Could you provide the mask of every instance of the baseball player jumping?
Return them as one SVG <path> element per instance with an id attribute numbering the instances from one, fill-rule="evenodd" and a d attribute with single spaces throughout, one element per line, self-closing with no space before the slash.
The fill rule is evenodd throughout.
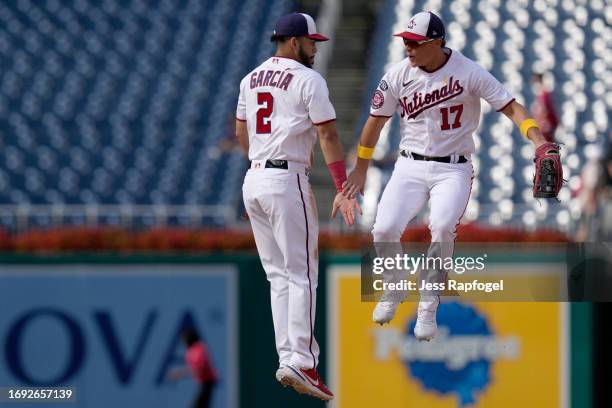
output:
<path id="1" fill-rule="evenodd" d="M 430 12 L 420 12 L 411 18 L 405 31 L 394 35 L 403 39 L 408 57 L 391 67 L 383 77 L 372 97 L 370 115 L 362 131 L 356 167 L 348 176 L 344 191 L 350 198 L 363 191 L 368 165 L 384 124 L 396 111 L 400 117 L 400 154 L 391 177 L 381 197 L 373 230 L 374 243 L 394 243 L 396 249 L 406 225 L 430 202 L 429 224 L 432 240 L 427 257 L 452 257 L 457 227 L 467 206 L 471 190 L 473 172 L 470 156 L 476 150 L 472 136 L 479 124 L 481 98 L 516 124 L 524 136 L 536 145 L 536 172 L 534 190 L 534 197 L 556 197 L 563 181 L 558 146 L 545 140 L 536 122 L 530 115 L 489 72 L 457 51 L 445 47 L 445 28 L 439 17 Z M 420 340 L 428 340 L 434 337 L 437 328 L 436 313 L 439 302 L 439 292 L 421 292 L 414 334 Z M 373 321 L 383 325 L 391 320 L 403 298 L 384 293 L 373 312 Z M 421 278 L 429 282 L 446 281 L 447 271 L 436 271 L 421 271 Z"/>
<path id="2" fill-rule="evenodd" d="M 316 51 L 316 42 L 328 40 L 317 32 L 314 20 L 307 14 L 293 13 L 280 18 L 271 39 L 278 46 L 275 55 L 250 72 L 241 82 L 236 115 L 236 126 L 238 140 L 251 161 L 243 186 L 243 200 L 251 222 L 258 252 L 270 284 L 271 305 L 279 363 L 275 378 L 282 384 L 292 386 L 296 391 L 314 396 L 324 400 L 331 400 L 333 395 L 321 380 L 317 371 L 319 348 L 313 332 L 314 328 L 318 277 L 318 226 L 316 205 L 308 180 L 312 152 L 318 134 L 322 151 L 338 192 L 333 203 L 332 216 L 340 211 L 348 225 L 353 225 L 356 211 L 361 211 L 355 199 L 349 199 L 340 192 L 346 179 L 344 156 L 335 125 L 336 113 L 330 101 L 326 81 L 312 67 Z"/>

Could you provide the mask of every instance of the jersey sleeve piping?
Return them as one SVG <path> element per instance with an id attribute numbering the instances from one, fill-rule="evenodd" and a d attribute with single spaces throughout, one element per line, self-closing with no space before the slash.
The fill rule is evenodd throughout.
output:
<path id="1" fill-rule="evenodd" d="M 507 107 L 513 102 L 517 99 L 513 98 L 501 108 L 497 110 L 497 112 L 501 112 L 502 111 Z"/>
<path id="2" fill-rule="evenodd" d="M 317 126 L 325 124 L 336 121 L 336 118 L 331 119 L 320 122 L 316 123 L 312 123 L 316 126 Z"/>

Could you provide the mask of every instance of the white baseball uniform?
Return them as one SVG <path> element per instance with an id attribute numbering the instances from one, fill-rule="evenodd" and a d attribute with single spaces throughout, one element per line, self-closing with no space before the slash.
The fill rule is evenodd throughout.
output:
<path id="1" fill-rule="evenodd" d="M 246 175 L 243 186 L 243 198 L 251 223 L 259 255 L 270 284 L 271 302 L 276 344 L 280 366 L 288 364 L 309 369 L 318 365 L 319 347 L 313 335 L 316 305 L 316 290 L 318 282 L 318 225 L 316 205 L 308 180 L 311 153 L 317 138 L 315 125 L 335 120 L 335 111 L 330 101 L 326 81 L 315 71 L 292 59 L 271 57 L 241 80 L 236 119 L 247 122 L 251 166 Z M 268 168 L 271 165 L 281 167 L 287 168 Z"/>
<path id="2" fill-rule="evenodd" d="M 373 95 L 370 112 L 372 116 L 391 117 L 395 111 L 400 115 L 400 150 L 404 152 L 398 159 L 391 177 L 382 195 L 373 229 L 374 242 L 398 242 L 407 225 L 422 209 L 429 200 L 430 205 L 429 226 L 433 243 L 451 243 L 430 247 L 429 256 L 452 257 L 457 226 L 467 206 L 471 190 L 473 171 L 469 155 L 475 151 L 472 135 L 479 125 L 480 111 L 480 98 L 484 99 L 496 110 L 500 111 L 514 100 L 507 90 L 487 71 L 457 51 L 446 48 L 447 62 L 432 73 L 418 67 L 411 67 L 409 60 L 405 59 L 391 67 L 383 77 Z M 435 161 L 415 160 L 415 154 L 423 156 L 448 157 L 448 163 Z"/>

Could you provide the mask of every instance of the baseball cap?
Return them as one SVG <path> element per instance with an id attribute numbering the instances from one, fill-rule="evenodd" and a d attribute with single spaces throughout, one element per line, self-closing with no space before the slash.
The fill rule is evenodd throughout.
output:
<path id="1" fill-rule="evenodd" d="M 274 31 L 270 41 L 274 41 L 277 37 L 296 37 L 305 36 L 316 41 L 326 41 L 330 39 L 320 34 L 318 34 L 314 20 L 310 15 L 302 13 L 292 13 L 281 17 L 277 22 Z"/>
<path id="2" fill-rule="evenodd" d="M 445 37 L 445 30 L 443 22 L 438 16 L 431 12 L 419 12 L 411 18 L 405 31 L 393 35 L 396 36 L 411 40 L 419 41 Z"/>

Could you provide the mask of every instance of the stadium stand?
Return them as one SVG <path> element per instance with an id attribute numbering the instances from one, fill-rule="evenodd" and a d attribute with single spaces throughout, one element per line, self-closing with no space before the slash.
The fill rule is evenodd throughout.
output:
<path id="1" fill-rule="evenodd" d="M 224 224 L 235 217 L 245 162 L 240 152 L 223 148 L 223 138 L 232 131 L 238 84 L 247 71 L 274 51 L 269 36 L 275 21 L 293 5 L 289 0 L 181 0 L 105 0 L 100 2 L 55 0 L 39 1 L 20 0 L 0 3 L 0 52 L 1 56 L 0 107 L 0 224 L 10 229 L 59 224 L 101 223 L 105 224 L 130 223 Z"/>
<path id="2" fill-rule="evenodd" d="M 230 143 L 238 83 L 246 72 L 274 51 L 268 37 L 277 18 L 294 6 L 290 0 L 151 0 L 104 0 L 96 3 L 83 0 L 19 0 L 0 3 L 0 225 L 11 230 L 62 224 L 183 225 L 225 225 L 238 219 L 245 159 Z M 403 45 L 390 36 L 404 27 L 410 15 L 422 9 L 438 12 L 447 24 L 449 45 L 488 68 L 528 107 L 534 98 L 528 81 L 533 71 L 547 71 L 562 120 L 555 137 L 563 144 L 564 173 L 570 188 L 563 188 L 559 203 L 531 198 L 533 148 L 522 139 L 507 119 L 483 106 L 483 122 L 476 135 L 478 151 L 474 158 L 476 177 L 465 219 L 490 224 L 529 227 L 552 226 L 567 230 L 580 215 L 579 205 L 569 192 L 578 186 L 589 147 L 599 147 L 610 133 L 611 82 L 612 48 L 612 5 L 600 0 L 454 0 L 450 2 L 415 0 L 383 0 L 370 46 L 370 63 L 362 107 L 363 124 L 371 94 L 387 65 L 403 58 Z M 370 223 L 386 177 L 373 170 L 368 179 L 364 224 Z M 393 120 L 379 144 L 379 155 L 393 154 L 398 142 L 397 119 Z"/>

